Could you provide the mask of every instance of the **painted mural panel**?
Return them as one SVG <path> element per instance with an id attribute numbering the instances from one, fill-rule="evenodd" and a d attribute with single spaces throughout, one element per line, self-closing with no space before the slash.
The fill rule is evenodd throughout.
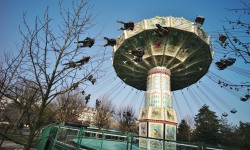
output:
<path id="1" fill-rule="evenodd" d="M 139 142 L 139 146 L 143 148 L 147 148 L 147 140 L 146 139 L 142 139 L 140 138 Z"/>
<path id="2" fill-rule="evenodd" d="M 170 142 L 166 142 L 165 145 L 165 149 L 168 150 L 175 150 L 176 148 L 176 147 L 175 143 Z"/>
<path id="3" fill-rule="evenodd" d="M 175 140 L 176 138 L 176 127 L 177 126 L 173 125 L 166 124 L 165 127 L 165 139 L 170 140 Z"/>
<path id="4" fill-rule="evenodd" d="M 159 123 L 149 123 L 149 137 L 156 138 L 163 138 L 163 124 Z"/>
<path id="5" fill-rule="evenodd" d="M 193 23 L 189 21 L 184 19 L 185 18 L 172 18 L 172 22 L 171 22 L 173 27 L 175 27 L 183 30 L 190 31 L 192 32 L 193 28 Z"/>
<path id="6" fill-rule="evenodd" d="M 151 107 L 151 114 L 150 118 L 153 119 L 159 119 L 159 120 L 163 118 L 162 113 L 162 108 L 155 107 Z"/>
<path id="7" fill-rule="evenodd" d="M 140 122 L 139 125 L 139 135 L 141 136 L 145 136 L 146 138 L 147 134 L 147 122 Z"/>
<path id="8" fill-rule="evenodd" d="M 148 108 L 143 108 L 141 112 L 140 119 L 147 119 L 148 117 Z"/>
<path id="9" fill-rule="evenodd" d="M 172 109 L 168 109 L 164 112 L 166 112 L 167 120 L 172 122 L 176 122 L 176 118 L 175 111 Z"/>
<path id="10" fill-rule="evenodd" d="M 150 140 L 150 144 L 149 142 L 150 149 L 153 149 L 151 150 L 158 149 L 156 150 L 161 149 L 163 148 L 163 146 L 162 144 L 164 143 L 158 140 Z"/>
<path id="11" fill-rule="evenodd" d="M 152 29 L 157 27 L 156 26 L 155 24 L 161 24 L 163 26 L 168 26 L 169 25 L 168 22 L 168 17 L 158 17 L 157 15 L 157 17 L 149 19 L 148 21 L 147 19 L 147 28 L 150 29 L 148 28 Z"/>

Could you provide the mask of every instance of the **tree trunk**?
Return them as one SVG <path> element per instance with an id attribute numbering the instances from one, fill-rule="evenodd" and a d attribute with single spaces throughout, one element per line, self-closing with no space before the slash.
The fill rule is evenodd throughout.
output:
<path id="1" fill-rule="evenodd" d="M 30 129 L 30 133 L 28 137 L 27 143 L 25 144 L 25 148 L 23 149 L 28 150 L 32 147 L 33 140 L 35 135 L 35 132 L 34 127 L 31 131 Z"/>
<path id="2" fill-rule="evenodd" d="M 22 110 L 20 115 L 19 116 L 17 120 L 14 124 L 13 133 L 16 134 L 18 126 L 21 121 L 22 117 L 23 119 L 24 113 L 26 111 Z"/>
<path id="3" fill-rule="evenodd" d="M 30 133 L 28 137 L 27 143 L 25 144 L 25 148 L 23 149 L 27 150 L 31 150 L 30 149 L 32 146 L 33 140 L 35 136 L 36 131 L 37 131 L 39 126 L 41 122 L 41 117 L 42 117 L 45 106 L 45 105 L 42 104 L 37 116 L 34 123 L 34 126 L 30 128 Z"/>

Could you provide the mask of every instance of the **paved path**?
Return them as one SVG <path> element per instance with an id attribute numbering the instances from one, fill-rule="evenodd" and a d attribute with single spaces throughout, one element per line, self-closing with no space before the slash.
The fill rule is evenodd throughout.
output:
<path id="1" fill-rule="evenodd" d="M 3 150 L 12 149 L 16 149 L 25 148 L 23 146 L 15 143 L 11 141 L 4 141 L 0 149 Z"/>

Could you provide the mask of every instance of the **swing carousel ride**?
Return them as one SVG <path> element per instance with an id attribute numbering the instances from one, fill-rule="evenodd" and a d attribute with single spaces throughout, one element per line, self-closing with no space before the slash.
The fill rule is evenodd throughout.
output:
<path id="1" fill-rule="evenodd" d="M 139 120 L 139 135 L 144 137 L 165 139 L 170 140 L 176 140 L 177 116 L 176 110 L 173 109 L 173 99 L 177 106 L 178 112 L 182 110 L 178 107 L 178 99 L 173 92 L 182 90 L 182 94 L 188 108 L 192 111 L 191 107 L 183 92 L 184 88 L 191 88 L 187 90 L 193 99 L 196 99 L 196 103 L 200 103 L 198 93 L 203 94 L 205 98 L 211 102 L 215 107 L 221 110 L 216 103 L 219 102 L 225 105 L 229 112 L 233 114 L 237 113 L 236 109 L 232 107 L 226 102 L 215 92 L 200 80 L 204 75 L 217 84 L 231 93 L 239 97 L 241 101 L 245 102 L 250 98 L 249 93 L 249 89 L 245 90 L 246 85 L 240 87 L 222 78 L 214 73 L 209 71 L 210 66 L 214 60 L 214 53 L 211 42 L 211 38 L 202 28 L 205 18 L 201 16 L 197 16 L 194 22 L 189 21 L 183 18 L 167 17 L 157 17 L 143 20 L 140 23 L 116 21 L 124 25 L 124 27 L 118 28 L 124 32 L 116 39 L 103 38 L 108 42 L 104 46 L 113 46 L 112 60 L 113 66 L 117 76 L 121 79 L 120 83 L 115 86 L 114 90 L 109 90 L 108 96 L 121 94 L 127 84 L 138 91 L 145 91 L 143 103 L 138 120 Z M 173 145 L 165 145 L 161 142 L 152 140 L 146 140 L 140 139 L 139 143 L 140 147 L 149 148 L 161 148 L 166 147 L 173 148 Z M 225 57 L 215 62 L 215 65 L 219 71 L 232 67 L 236 60 L 235 58 Z M 93 47 L 95 40 L 87 37 L 84 41 L 78 41 L 78 47 Z M 220 34 L 217 42 L 224 47 L 228 45 L 227 40 L 228 36 Z M 249 76 L 246 71 L 235 68 L 239 72 L 243 72 L 243 75 Z M 215 96 L 218 100 L 217 102 L 213 101 L 209 94 Z M 221 116 L 227 117 L 229 113 L 223 112 Z M 196 85 L 197 89 L 193 89 L 191 85 Z M 98 87 L 106 86 L 107 83 L 104 83 Z M 136 101 L 136 96 L 133 96 L 132 101 Z M 114 80 L 112 76 L 107 82 L 110 83 L 110 80 Z M 86 100 L 90 100 L 90 93 Z M 128 97 L 125 97 L 123 101 L 127 101 Z M 96 82 L 95 78 L 92 84 Z M 125 82 L 125 86 L 121 85 Z"/>
<path id="2" fill-rule="evenodd" d="M 150 19 L 144 20 L 127 29 L 123 33 L 117 40 L 117 42 L 113 49 L 113 66 L 119 78 L 129 85 L 139 90 L 145 91 L 145 103 L 140 113 L 139 120 L 139 132 L 140 136 L 172 140 L 176 140 L 176 134 L 177 116 L 175 111 L 172 106 L 172 100 L 171 91 L 179 90 L 195 83 L 207 73 L 213 57 L 213 52 L 210 43 L 210 38 L 200 26 L 204 21 L 204 17 L 198 17 L 195 24 L 183 18 L 165 17 L 156 17 Z M 150 141 L 141 139 L 139 143 L 140 147 L 149 148 L 163 148 L 162 143 L 158 141 Z"/>

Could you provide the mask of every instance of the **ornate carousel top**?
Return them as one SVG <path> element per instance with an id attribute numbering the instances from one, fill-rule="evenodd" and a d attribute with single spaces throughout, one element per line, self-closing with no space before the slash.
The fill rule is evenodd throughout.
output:
<path id="1" fill-rule="evenodd" d="M 127 84 L 139 90 L 146 90 L 146 86 L 148 71 L 153 68 L 159 66 L 165 67 L 169 69 L 171 73 L 171 90 L 174 91 L 184 88 L 195 83 L 206 74 L 212 61 L 213 55 L 213 51 L 211 47 L 210 38 L 199 24 L 187 20 L 183 18 L 165 17 L 154 17 L 156 18 L 147 19 L 135 24 L 130 30 L 124 30 L 122 34 L 118 38 L 113 50 L 113 65 L 118 76 Z"/>

